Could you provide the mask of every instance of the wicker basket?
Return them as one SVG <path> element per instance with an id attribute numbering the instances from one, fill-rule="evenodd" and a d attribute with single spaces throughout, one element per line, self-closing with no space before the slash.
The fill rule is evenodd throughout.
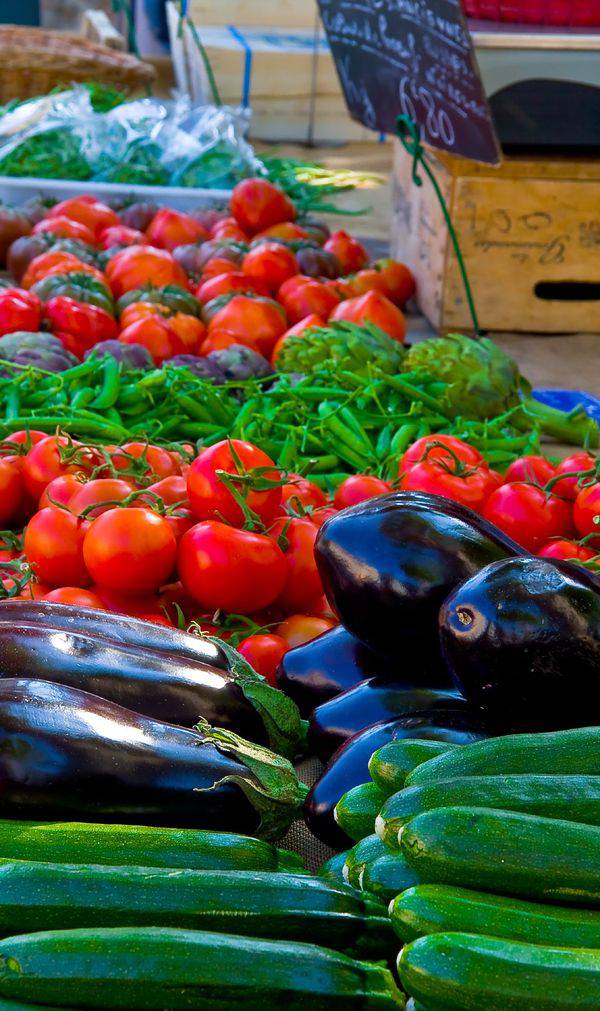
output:
<path id="1" fill-rule="evenodd" d="M 600 27 L 600 0 L 463 0 L 467 15 L 471 17 L 502 22 L 525 23 L 543 26 L 570 27 Z"/>
<path id="2" fill-rule="evenodd" d="M 142 87 L 153 81 L 155 69 L 128 53 L 123 53 L 94 43 L 75 35 L 35 28 L 7 25 L 0 28 L 0 104 L 16 99 L 20 100 L 46 93 L 56 86 L 91 80 L 116 86 L 128 91 Z"/>

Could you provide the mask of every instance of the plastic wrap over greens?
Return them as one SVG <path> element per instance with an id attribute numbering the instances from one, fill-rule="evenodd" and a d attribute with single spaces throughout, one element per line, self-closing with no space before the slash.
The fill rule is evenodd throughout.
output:
<path id="1" fill-rule="evenodd" d="M 241 178 L 265 172 L 264 168 L 245 139 L 249 124 L 250 111 L 231 107 L 193 106 L 186 96 L 169 101 L 147 98 L 118 103 L 106 111 L 98 111 L 98 105 L 88 87 L 81 85 L 59 93 L 21 103 L 12 109 L 5 108 L 0 118 L 0 175 L 100 181 L 133 185 L 181 186 L 230 190 Z"/>
<path id="2" fill-rule="evenodd" d="M 0 374 L 5 375 L 11 371 L 3 366 L 3 362 L 9 362 L 15 365 L 28 366 L 33 366 L 48 372 L 60 372 L 70 368 L 78 363 L 77 358 L 67 350 L 59 339 L 53 335 L 43 332 L 32 332 L 18 331 L 6 335 L 0 338 Z"/>

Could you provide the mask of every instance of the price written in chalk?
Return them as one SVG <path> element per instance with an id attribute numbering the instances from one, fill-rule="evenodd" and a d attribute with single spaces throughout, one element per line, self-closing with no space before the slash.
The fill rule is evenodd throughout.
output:
<path id="1" fill-rule="evenodd" d="M 499 147 L 473 50 L 471 39 L 459 0 L 319 0 L 322 18 L 351 115 L 367 126 L 381 132 L 394 133 L 397 115 L 407 115 L 419 124 L 425 142 L 435 147 L 483 162 L 499 162 Z"/>

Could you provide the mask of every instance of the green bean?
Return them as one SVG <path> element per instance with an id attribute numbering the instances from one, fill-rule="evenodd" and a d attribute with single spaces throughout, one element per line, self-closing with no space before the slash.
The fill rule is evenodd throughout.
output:
<path id="1" fill-rule="evenodd" d="M 88 406 L 94 398 L 94 391 L 88 387 L 82 387 L 78 390 L 77 390 L 71 399 L 71 407 L 75 410 L 79 408 Z"/>
<path id="2" fill-rule="evenodd" d="M 399 428 L 391 440 L 390 447 L 390 455 L 396 457 L 401 456 L 414 439 L 418 428 L 417 424 L 411 423 L 407 423 Z"/>
<path id="3" fill-rule="evenodd" d="M 5 416 L 5 420 L 9 421 L 19 416 L 20 402 L 21 398 L 18 386 L 14 385 L 8 391 L 6 395 Z"/>
<path id="4" fill-rule="evenodd" d="M 103 377 L 101 389 L 93 401 L 91 406 L 98 409 L 105 409 L 113 407 L 116 403 L 118 399 L 121 382 L 121 369 L 120 364 L 116 359 L 111 356 L 106 356 L 103 368 Z"/>

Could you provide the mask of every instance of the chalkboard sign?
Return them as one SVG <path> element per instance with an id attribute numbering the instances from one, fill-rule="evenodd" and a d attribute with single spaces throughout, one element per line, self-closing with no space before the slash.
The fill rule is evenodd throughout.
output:
<path id="1" fill-rule="evenodd" d="M 499 147 L 460 0 L 319 0 L 321 14 L 350 114 L 364 125 L 380 132 L 394 133 L 398 114 L 408 115 L 418 123 L 424 143 L 464 157 L 493 164 L 499 162 Z"/>

